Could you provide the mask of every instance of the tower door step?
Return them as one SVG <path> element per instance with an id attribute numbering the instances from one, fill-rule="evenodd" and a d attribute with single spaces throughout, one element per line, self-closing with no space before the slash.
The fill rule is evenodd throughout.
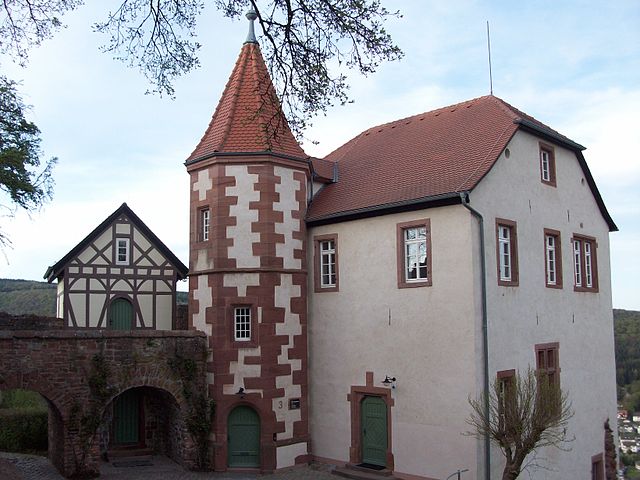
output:
<path id="1" fill-rule="evenodd" d="M 380 468 L 376 466 L 365 464 L 361 464 L 357 465 L 353 464 L 348 464 L 343 467 L 337 467 L 331 472 L 336 475 L 354 480 L 397 480 L 397 477 L 392 476 L 392 471 L 384 467 Z"/>

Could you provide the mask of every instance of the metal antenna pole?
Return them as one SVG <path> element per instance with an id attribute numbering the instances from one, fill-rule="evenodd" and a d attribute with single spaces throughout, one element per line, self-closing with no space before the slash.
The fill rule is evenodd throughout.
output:
<path id="1" fill-rule="evenodd" d="M 489 22 L 487 21 L 487 35 L 488 57 L 489 68 L 490 84 L 490 94 L 493 95 L 492 71 L 491 53 L 490 38 Z"/>

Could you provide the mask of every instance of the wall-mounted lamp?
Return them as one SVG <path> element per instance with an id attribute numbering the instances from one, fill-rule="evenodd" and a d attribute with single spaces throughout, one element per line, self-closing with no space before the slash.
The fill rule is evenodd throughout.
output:
<path id="1" fill-rule="evenodd" d="M 386 387 L 396 388 L 396 377 L 390 377 L 387 375 L 385 375 L 385 379 L 382 382 L 382 384 Z"/>
<path id="2" fill-rule="evenodd" d="M 243 387 L 240 387 L 237 393 L 235 394 L 238 395 L 242 398 L 244 398 L 245 392 Z"/>
<path id="3" fill-rule="evenodd" d="M 448 476 L 446 480 L 448 480 L 454 477 L 455 476 L 457 476 L 457 480 L 460 480 L 461 478 L 461 474 L 470 470 L 468 469 L 461 469 Z"/>

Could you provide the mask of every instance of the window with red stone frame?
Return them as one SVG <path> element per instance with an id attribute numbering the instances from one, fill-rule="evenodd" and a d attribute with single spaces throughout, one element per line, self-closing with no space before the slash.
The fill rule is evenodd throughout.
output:
<path id="1" fill-rule="evenodd" d="M 498 285 L 505 286 L 518 286 L 519 282 L 518 254 L 517 241 L 517 226 L 516 222 L 509 220 L 498 218 L 496 220 L 496 243 L 497 273 Z"/>
<path id="2" fill-rule="evenodd" d="M 397 224 L 397 274 L 398 288 L 409 288 L 416 287 L 431 286 L 433 282 L 430 219 L 421 219 Z"/>
<path id="3" fill-rule="evenodd" d="M 572 254 L 574 269 L 574 291 L 585 292 L 598 292 L 598 285 L 597 253 L 596 255 L 597 243 L 595 238 L 582 235 L 574 234 L 572 240 Z"/>
<path id="4" fill-rule="evenodd" d="M 497 373 L 498 389 L 496 393 L 498 396 L 498 409 L 500 426 L 504 426 L 505 417 L 507 409 L 513 399 L 511 396 L 514 395 L 515 379 L 515 372 L 514 368 L 509 370 L 499 371 Z"/>
<path id="5" fill-rule="evenodd" d="M 592 463 L 591 468 L 591 480 L 605 480 L 604 463 L 603 457 L 604 457 L 603 453 L 600 453 L 592 457 L 591 462 Z"/>
<path id="6" fill-rule="evenodd" d="M 562 288 L 563 284 L 562 265 L 561 240 L 561 235 L 560 231 L 544 228 L 545 256 L 545 283 L 548 288 Z"/>
<path id="7" fill-rule="evenodd" d="M 230 316 L 230 338 L 234 345 L 239 348 L 250 348 L 258 346 L 258 334 L 257 309 L 254 304 L 244 303 L 235 303 L 229 308 Z"/>
<path id="8" fill-rule="evenodd" d="M 553 343 L 539 344 L 535 346 L 536 358 L 536 367 L 538 372 L 544 373 L 548 381 L 552 384 L 558 386 L 560 385 L 559 349 L 559 343 L 555 342 Z"/>
<path id="9" fill-rule="evenodd" d="M 335 292 L 339 291 L 339 275 L 338 252 L 338 235 L 336 234 L 314 236 L 314 292 Z"/>
<path id="10" fill-rule="evenodd" d="M 199 236 L 199 241 L 208 241 L 210 237 L 210 227 L 211 213 L 208 207 L 199 210 L 199 230 L 198 234 Z"/>
<path id="11" fill-rule="evenodd" d="M 553 147 L 549 145 L 541 143 L 539 148 L 540 166 L 540 176 L 542 183 L 555 187 L 556 187 L 556 174 L 555 155 Z"/>

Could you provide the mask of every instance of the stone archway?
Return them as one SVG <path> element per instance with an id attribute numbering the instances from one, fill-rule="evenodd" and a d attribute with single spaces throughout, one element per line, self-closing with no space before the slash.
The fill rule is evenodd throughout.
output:
<path id="1" fill-rule="evenodd" d="M 110 400 L 104 409 L 101 428 L 108 428 L 108 436 L 107 440 L 109 451 L 123 453 L 138 449 L 150 450 L 154 453 L 164 455 L 181 464 L 189 466 L 196 460 L 191 457 L 195 446 L 185 423 L 186 414 L 188 407 L 182 395 L 174 393 L 151 382 L 122 390 Z M 118 417 L 118 401 L 124 398 L 130 399 L 134 398 L 137 403 L 138 413 L 137 422 L 137 431 L 138 437 L 132 442 L 123 441 L 117 437 Z"/>
<path id="2" fill-rule="evenodd" d="M 50 416 L 49 433 L 53 447 L 49 455 L 53 463 L 66 477 L 98 473 L 99 455 L 97 432 L 105 407 L 121 392 L 135 388 L 147 388 L 158 405 L 165 405 L 173 414 L 170 429 L 176 444 L 167 448 L 173 458 L 187 468 L 196 468 L 203 457 L 200 452 L 207 447 L 208 430 L 198 438 L 200 449 L 195 447 L 194 436 L 187 427 L 186 417 L 193 418 L 194 412 L 201 413 L 200 423 L 210 427 L 210 420 L 205 409 L 194 410 L 194 398 L 206 406 L 206 365 L 207 347 L 205 335 L 201 332 L 189 331 L 173 332 L 142 330 L 123 331 L 101 330 L 0 330 L 0 389 L 20 388 L 37 392 L 47 399 L 53 412 Z M 189 401 L 184 397 L 187 390 L 190 394 Z"/>

